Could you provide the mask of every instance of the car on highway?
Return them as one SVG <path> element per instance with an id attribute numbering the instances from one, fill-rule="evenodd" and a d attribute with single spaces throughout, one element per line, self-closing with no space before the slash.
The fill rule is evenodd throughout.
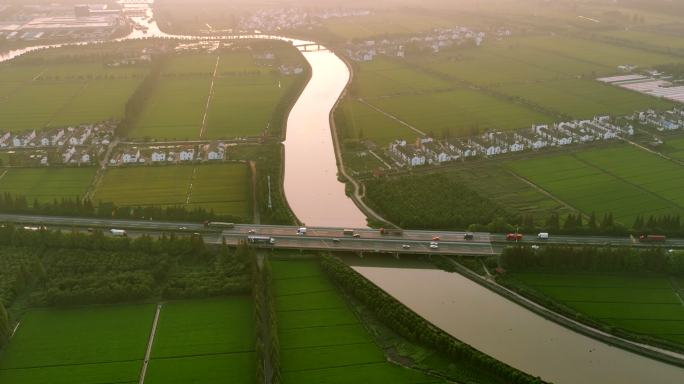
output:
<path id="1" fill-rule="evenodd" d="M 406 244 L 402 244 L 402 248 L 405 249 L 410 249 L 411 247 L 410 245 Z"/>
<path id="2" fill-rule="evenodd" d="M 250 229 L 249 231 L 248 229 L 248 234 L 255 234 L 256 232 L 256 230 L 254 229 Z"/>
<path id="3" fill-rule="evenodd" d="M 433 236 L 432 239 L 432 241 L 440 241 L 440 237 L 438 236 Z"/>
<path id="4" fill-rule="evenodd" d="M 439 248 L 439 244 L 436 242 L 431 242 L 429 246 L 431 250 L 432 249 L 437 249 Z"/>
<path id="5" fill-rule="evenodd" d="M 538 234 L 537 237 L 539 240 L 549 240 L 550 237 L 549 233 L 545 232 L 542 232 Z"/>
<path id="6" fill-rule="evenodd" d="M 189 229 L 185 226 L 181 226 L 177 229 L 182 230 L 186 230 Z"/>
<path id="7" fill-rule="evenodd" d="M 362 236 L 360 234 L 356 233 L 352 236 L 355 238 L 359 238 Z"/>
<path id="8" fill-rule="evenodd" d="M 339 243 L 340 241 L 340 239 L 338 238 L 333 238 L 332 241 L 334 243 Z"/>
<path id="9" fill-rule="evenodd" d="M 523 234 L 517 233 L 508 233 L 506 236 L 506 240 L 509 241 L 521 241 L 523 238 Z"/>
<path id="10" fill-rule="evenodd" d="M 468 232 L 464 234 L 464 240 L 473 240 L 474 238 L 474 234 L 470 232 Z"/>

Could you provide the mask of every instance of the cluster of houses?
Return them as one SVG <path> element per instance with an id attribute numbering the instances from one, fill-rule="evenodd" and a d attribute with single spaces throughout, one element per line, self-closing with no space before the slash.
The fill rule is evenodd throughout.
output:
<path id="1" fill-rule="evenodd" d="M 351 43 L 346 46 L 346 50 L 347 56 L 356 61 L 371 61 L 378 55 L 382 55 L 400 57 L 405 57 L 407 49 L 437 53 L 446 48 L 454 46 L 458 46 L 470 43 L 476 46 L 480 46 L 484 41 L 486 36 L 485 32 L 477 31 L 461 26 L 447 28 L 438 28 L 426 33 L 415 36 L 403 37 L 385 38 L 381 40 L 368 40 L 356 43 Z M 498 38 L 505 36 L 511 36 L 512 32 L 507 29 L 500 29 L 495 32 Z"/>
<path id="2" fill-rule="evenodd" d="M 301 74 L 304 72 L 304 68 L 300 65 L 296 64 L 285 64 L 285 63 L 278 65 L 279 62 L 276 54 L 272 52 L 260 52 L 251 54 L 255 64 L 259 66 L 271 67 L 275 67 L 277 65 L 277 69 L 280 74 L 288 76 Z"/>
<path id="3" fill-rule="evenodd" d="M 117 149 L 110 158 L 109 163 L 110 166 L 117 166 L 149 164 L 176 164 L 196 162 L 207 162 L 222 161 L 227 159 L 227 146 L 234 145 L 221 142 L 212 142 L 196 145 L 173 144 L 163 145 L 135 146 L 123 146 Z"/>
<path id="4" fill-rule="evenodd" d="M 492 157 L 499 155 L 555 147 L 560 147 L 574 144 L 613 140 L 622 137 L 634 135 L 634 129 L 631 125 L 617 126 L 609 116 L 600 116 L 590 120 L 564 122 L 551 125 L 535 125 L 530 129 L 511 132 L 490 132 L 474 137 L 439 141 L 429 137 L 419 138 L 412 145 L 404 140 L 396 140 L 390 144 L 386 154 L 400 167 L 412 167 L 424 165 L 438 164 L 472 158 Z"/>
<path id="5" fill-rule="evenodd" d="M 152 56 L 151 51 L 145 48 L 141 50 L 140 54 L 129 55 L 121 58 L 115 59 L 105 64 L 108 67 L 117 67 L 136 66 L 149 64 L 152 60 Z"/>
<path id="6" fill-rule="evenodd" d="M 640 124 L 652 127 L 661 132 L 680 130 L 684 128 L 684 109 L 674 108 L 674 109 L 661 112 L 650 110 L 638 113 L 630 117 L 631 120 L 637 120 Z"/>
<path id="7" fill-rule="evenodd" d="M 367 16 L 371 14 L 369 10 L 357 9 L 333 8 L 314 10 L 310 10 L 294 7 L 293 8 L 273 9 L 269 9 L 261 10 L 247 16 L 241 17 L 239 21 L 239 29 L 246 31 L 257 31 L 265 33 L 271 33 L 286 30 L 310 27 L 320 25 L 321 21 L 335 18 Z"/>
<path id="8" fill-rule="evenodd" d="M 34 165 L 69 164 L 74 165 L 91 164 L 97 156 L 105 151 L 113 139 L 116 125 L 113 121 L 94 124 L 85 124 L 73 127 L 56 128 L 40 132 L 35 130 L 18 133 L 6 132 L 0 132 L 0 151 L 9 152 L 16 158 L 16 162 L 25 165 Z"/>

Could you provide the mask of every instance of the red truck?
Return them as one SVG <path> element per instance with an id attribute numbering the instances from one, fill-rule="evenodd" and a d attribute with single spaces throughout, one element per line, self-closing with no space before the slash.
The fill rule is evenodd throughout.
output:
<path id="1" fill-rule="evenodd" d="M 517 233 L 508 233 L 506 236 L 506 240 L 509 241 L 521 241 L 523 238 L 523 234 Z"/>
<path id="2" fill-rule="evenodd" d="M 639 236 L 639 242 L 645 243 L 660 242 L 665 242 L 666 240 L 666 236 L 662 235 L 650 235 L 644 234 Z"/>

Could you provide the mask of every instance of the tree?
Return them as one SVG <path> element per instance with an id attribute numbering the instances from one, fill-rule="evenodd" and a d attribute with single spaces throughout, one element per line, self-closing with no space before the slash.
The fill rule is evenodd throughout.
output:
<path id="1" fill-rule="evenodd" d="M 0 347 L 6 344 L 9 339 L 11 330 L 10 331 L 9 317 L 7 312 L 2 302 L 0 300 Z"/>

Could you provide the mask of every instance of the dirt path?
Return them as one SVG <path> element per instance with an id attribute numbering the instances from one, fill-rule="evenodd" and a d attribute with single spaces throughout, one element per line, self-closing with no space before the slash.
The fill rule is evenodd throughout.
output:
<path id="1" fill-rule="evenodd" d="M 187 205 L 190 204 L 190 200 L 191 200 L 194 182 L 196 178 L 196 176 L 198 169 L 199 168 L 195 167 L 193 169 L 193 174 L 192 174 L 186 195 L 186 200 L 185 204 Z"/>
<path id="2" fill-rule="evenodd" d="M 14 328 L 13 329 L 10 335 L 10 339 L 15 335 L 21 323 L 22 322 L 18 322 Z"/>
<path id="3" fill-rule="evenodd" d="M 252 204 L 253 220 L 254 224 L 260 224 L 260 215 L 258 202 L 257 197 L 257 170 L 255 161 L 250 160 L 249 163 L 251 173 L 252 195 Z"/>
<path id="4" fill-rule="evenodd" d="M 373 151 L 371 150 L 369 150 L 369 153 L 372 155 L 387 167 L 387 169 L 391 170 L 392 168 L 392 166 L 386 162 L 378 155 Z"/>
<path id="5" fill-rule="evenodd" d="M 620 138 L 620 139 L 639 149 L 643 150 L 650 153 L 680 165 L 684 166 L 684 162 L 677 160 L 666 155 L 658 151 L 653 150 L 646 147 L 642 145 L 628 139 L 621 137 Z"/>
<path id="6" fill-rule="evenodd" d="M 8 170 L 6 170 L 1 174 L 0 175 L 0 180 L 2 180 L 8 172 Z"/>
<path id="7" fill-rule="evenodd" d="M 216 76 L 218 69 L 220 61 L 220 56 L 218 56 L 216 62 L 214 70 L 212 75 L 212 79 L 203 116 L 200 132 L 200 138 L 204 137 L 206 131 L 206 127 L 207 117 L 214 91 L 214 87 Z"/>
<path id="8" fill-rule="evenodd" d="M 162 309 L 162 304 L 158 304 L 156 310 L 149 339 L 145 356 L 139 379 L 139 384 L 143 384 L 145 380 L 146 372 L 148 367 L 152 349 L 154 341 L 156 335 L 157 327 L 161 309 Z"/>
<path id="9" fill-rule="evenodd" d="M 671 278 L 670 276 L 669 281 L 673 289 L 681 304 L 684 305 L 684 298 L 682 290 L 678 282 L 672 277 Z"/>
<path id="10" fill-rule="evenodd" d="M 363 98 L 359 98 L 356 100 L 367 106 L 389 118 L 410 129 L 422 136 L 427 136 L 427 134 L 419 129 L 413 126 L 393 115 L 388 113 L 381 109 L 367 102 Z"/>
<path id="11" fill-rule="evenodd" d="M 95 176 L 92 181 L 87 192 L 86 192 L 84 197 L 93 200 L 98 186 L 100 185 L 102 181 L 113 150 L 119 143 L 119 139 L 115 137 L 115 139 L 111 141 L 104 156 L 102 161 L 100 162 L 100 166 L 97 170 Z"/>

